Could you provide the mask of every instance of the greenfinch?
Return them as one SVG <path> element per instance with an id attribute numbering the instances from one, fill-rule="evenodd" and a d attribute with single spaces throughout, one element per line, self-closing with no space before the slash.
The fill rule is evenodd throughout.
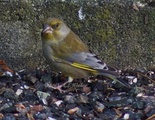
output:
<path id="1" fill-rule="evenodd" d="M 57 72 L 61 72 L 65 75 L 70 77 L 69 78 L 68 82 L 70 82 L 75 78 L 85 78 L 91 76 L 102 75 L 114 80 L 116 80 L 122 84 L 118 79 L 116 79 L 119 75 L 119 73 L 116 69 L 109 66 L 108 66 L 103 62 L 94 54 L 89 51 L 88 47 L 71 29 L 61 20 L 57 18 L 48 18 L 43 25 L 43 29 L 41 33 L 42 41 L 42 46 L 43 54 L 45 58 L 48 62 L 51 67 Z"/>

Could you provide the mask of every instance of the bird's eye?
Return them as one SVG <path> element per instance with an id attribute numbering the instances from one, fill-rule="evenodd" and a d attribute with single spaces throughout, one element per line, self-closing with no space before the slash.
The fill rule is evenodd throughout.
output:
<path id="1" fill-rule="evenodd" d="M 55 29 L 60 25 L 58 24 L 56 24 L 51 26 L 53 27 L 51 28 Z"/>

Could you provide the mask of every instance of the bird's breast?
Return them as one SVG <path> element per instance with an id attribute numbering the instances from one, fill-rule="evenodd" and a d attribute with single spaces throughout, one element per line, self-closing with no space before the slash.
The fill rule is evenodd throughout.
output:
<path id="1" fill-rule="evenodd" d="M 43 52 L 43 56 L 49 61 L 51 61 L 52 60 L 53 62 L 53 57 L 52 59 L 53 55 L 53 51 L 51 47 L 49 46 L 51 45 L 43 44 L 42 48 Z"/>

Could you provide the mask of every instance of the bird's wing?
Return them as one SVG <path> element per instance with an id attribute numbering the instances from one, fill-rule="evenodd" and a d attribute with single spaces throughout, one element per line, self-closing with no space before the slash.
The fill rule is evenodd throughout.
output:
<path id="1" fill-rule="evenodd" d="M 87 52 L 80 52 L 76 53 L 73 53 L 72 55 L 65 57 L 62 58 L 74 64 L 80 64 L 89 66 L 94 69 L 108 69 L 106 64 L 102 62 L 100 62 L 102 61 L 98 59 L 95 54 L 94 54 Z"/>
<path id="2" fill-rule="evenodd" d="M 72 53 L 71 55 L 65 56 L 61 56 L 61 59 L 66 60 L 64 61 L 70 62 L 71 65 L 75 67 L 82 68 L 80 69 L 85 69 L 90 71 L 97 70 L 99 72 L 100 70 L 100 72 L 104 71 L 102 72 L 107 71 L 112 71 L 110 72 L 115 73 L 116 71 L 116 69 L 109 66 L 107 66 L 107 64 L 103 62 L 99 59 L 98 59 L 96 55 L 89 52 L 78 52 L 76 53 Z"/>
<path id="3" fill-rule="evenodd" d="M 70 62 L 72 66 L 86 70 L 93 73 L 97 75 L 97 74 L 102 75 L 108 77 L 113 80 L 117 81 L 124 86 L 128 87 L 128 84 L 127 84 L 122 81 L 116 78 L 120 75 L 119 74 L 118 70 L 114 68 L 107 65 L 99 59 L 98 59 L 96 55 L 89 52 L 80 52 L 78 53 L 74 53 L 68 57 L 62 58 L 66 61 Z"/>
<path id="4" fill-rule="evenodd" d="M 60 56 L 58 57 L 52 56 L 53 61 L 57 61 L 55 62 L 60 63 L 67 64 L 73 66 L 77 68 L 83 69 L 91 72 L 97 72 L 96 68 L 97 69 L 99 69 L 99 65 L 97 65 L 97 61 L 95 66 L 95 61 L 96 61 L 94 57 L 94 61 L 90 59 L 91 60 L 87 59 L 87 56 L 83 55 L 84 52 L 81 53 L 79 55 L 76 53 L 72 55 Z"/>

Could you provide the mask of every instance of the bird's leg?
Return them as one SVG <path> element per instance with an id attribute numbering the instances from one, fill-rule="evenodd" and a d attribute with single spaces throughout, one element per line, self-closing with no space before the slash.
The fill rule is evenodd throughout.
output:
<path id="1" fill-rule="evenodd" d="M 64 90 L 62 90 L 62 87 L 66 85 L 68 83 L 72 82 L 73 80 L 73 78 L 69 76 L 68 79 L 69 80 L 60 85 L 56 86 L 48 85 L 49 88 L 52 88 L 57 90 L 61 92 L 62 93 L 63 92 L 67 92 Z"/>

